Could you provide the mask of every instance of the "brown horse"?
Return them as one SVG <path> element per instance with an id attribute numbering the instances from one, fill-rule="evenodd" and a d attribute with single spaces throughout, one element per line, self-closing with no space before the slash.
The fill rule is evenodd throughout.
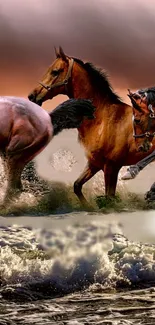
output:
<path id="1" fill-rule="evenodd" d="M 140 151 L 146 152 L 152 147 L 153 143 L 152 143 L 155 136 L 155 87 L 150 87 L 152 88 L 142 89 L 137 91 L 133 93 L 129 90 L 129 96 L 131 100 L 133 107 L 133 119 L 134 135 L 137 148 Z M 133 169 L 137 167 L 141 170 L 147 166 L 151 162 L 155 161 L 155 150 L 136 165 L 130 167 Z M 149 201 L 155 201 L 155 183 L 153 183 L 149 191 L 145 194 L 145 198 Z"/>
<path id="2" fill-rule="evenodd" d="M 84 146 L 88 160 L 88 164 L 83 172 L 74 184 L 74 190 L 81 202 L 85 204 L 86 201 L 82 193 L 82 186 L 100 170 L 104 171 L 105 185 L 105 192 L 106 196 L 114 196 L 116 189 L 118 173 L 121 167 L 127 165 L 134 164 L 147 155 L 145 153 L 141 153 L 136 150 L 135 142 L 133 137 L 132 110 L 131 106 L 125 104 L 113 90 L 109 82 L 105 73 L 97 69 L 90 63 L 85 63 L 78 59 L 66 56 L 61 47 L 56 52 L 56 59 L 47 70 L 41 81 L 39 86 L 28 96 L 30 100 L 40 105 L 45 101 L 59 94 L 65 94 L 71 98 L 87 98 L 92 100 L 96 108 L 95 116 L 95 120 L 91 121 L 84 121 L 78 129 L 79 133 L 79 139 Z"/>
<path id="3" fill-rule="evenodd" d="M 128 96 L 130 97 L 133 107 L 133 114 L 134 120 L 133 118 L 134 126 L 134 137 L 139 151 L 143 151 L 145 152 L 149 150 L 152 146 L 153 145 L 152 143 L 155 136 L 155 88 L 147 88 L 149 89 L 139 90 L 138 91 L 133 93 L 129 90 L 129 92 Z"/>
<path id="4" fill-rule="evenodd" d="M 3 204 L 8 203 L 20 190 L 22 185 L 21 182 L 21 174 L 26 164 L 42 151 L 52 138 L 54 136 L 59 133 L 62 129 L 69 128 L 67 129 L 79 127 L 85 116 L 93 120 L 93 115 L 95 108 L 90 101 L 81 99 L 75 100 L 77 99 L 67 100 L 50 113 L 48 113 L 36 104 L 23 98 L 13 97 L 0 97 L 0 153 L 4 161 L 4 167 L 8 177 L 8 184 Z"/>

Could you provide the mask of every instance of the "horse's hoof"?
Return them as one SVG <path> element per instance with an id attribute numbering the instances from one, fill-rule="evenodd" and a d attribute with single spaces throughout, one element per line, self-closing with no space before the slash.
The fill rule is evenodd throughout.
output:
<path id="1" fill-rule="evenodd" d="M 93 206 L 86 201 L 83 202 L 82 200 L 81 204 L 82 208 L 87 211 L 90 212 L 94 211 L 95 210 Z"/>
<path id="2" fill-rule="evenodd" d="M 135 177 L 131 175 L 130 171 L 127 171 L 121 178 L 121 180 L 128 180 L 136 178 Z"/>
<path id="3" fill-rule="evenodd" d="M 84 208 L 86 211 L 91 212 L 95 211 L 95 208 L 89 204 L 87 204 Z"/>
<path id="4" fill-rule="evenodd" d="M 127 170 L 127 172 L 120 178 L 123 180 L 128 180 L 133 179 L 139 174 L 139 170 L 140 171 L 138 166 L 130 166 Z"/>
<path id="5" fill-rule="evenodd" d="M 149 202 L 155 201 L 155 192 L 151 191 L 150 191 L 146 192 L 146 194 L 144 195 L 144 199 Z"/>

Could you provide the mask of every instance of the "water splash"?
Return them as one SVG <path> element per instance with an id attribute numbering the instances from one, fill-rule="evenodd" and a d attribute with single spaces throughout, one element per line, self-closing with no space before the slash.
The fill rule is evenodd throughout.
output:
<path id="1" fill-rule="evenodd" d="M 142 244 L 128 241 L 123 235 L 120 225 L 115 222 L 102 221 L 92 221 L 81 224 L 76 224 L 60 229 L 34 229 L 30 227 L 22 227 L 17 225 L 0 227 L 1 242 L 0 257 L 1 262 L 0 267 L 1 294 L 4 298 L 13 300 L 24 299 L 29 300 L 53 297 L 59 295 L 64 295 L 86 288 L 91 292 L 110 290 L 126 286 L 130 287 L 139 285 L 148 286 L 155 281 L 155 246 Z"/>

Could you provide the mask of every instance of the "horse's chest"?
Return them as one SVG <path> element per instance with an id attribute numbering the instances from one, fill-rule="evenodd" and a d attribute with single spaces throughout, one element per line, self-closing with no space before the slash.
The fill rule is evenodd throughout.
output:
<path id="1" fill-rule="evenodd" d="M 103 124 L 99 125 L 97 123 L 93 124 L 89 123 L 91 124 L 85 125 L 84 125 L 78 130 L 79 132 L 79 139 L 80 141 L 87 150 L 91 151 L 97 149 L 103 145 L 104 127 L 104 125 Z"/>

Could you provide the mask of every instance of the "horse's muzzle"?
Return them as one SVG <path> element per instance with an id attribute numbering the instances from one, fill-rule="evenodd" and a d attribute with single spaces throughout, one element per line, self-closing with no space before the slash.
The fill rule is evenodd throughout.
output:
<path id="1" fill-rule="evenodd" d="M 138 148 L 138 152 L 145 152 L 144 146 L 142 145 L 141 144 Z"/>
<path id="2" fill-rule="evenodd" d="M 31 93 L 28 95 L 28 99 L 33 102 L 36 102 L 36 96 L 32 93 Z"/>
<path id="3" fill-rule="evenodd" d="M 36 103 L 37 105 L 42 106 L 42 100 L 40 99 L 41 100 L 37 100 L 36 96 L 32 93 L 28 95 L 28 99 L 32 102 Z"/>
<path id="4" fill-rule="evenodd" d="M 138 149 L 139 152 L 146 152 L 150 150 L 152 146 L 152 143 L 148 142 L 144 143 L 144 144 L 139 146 Z"/>

